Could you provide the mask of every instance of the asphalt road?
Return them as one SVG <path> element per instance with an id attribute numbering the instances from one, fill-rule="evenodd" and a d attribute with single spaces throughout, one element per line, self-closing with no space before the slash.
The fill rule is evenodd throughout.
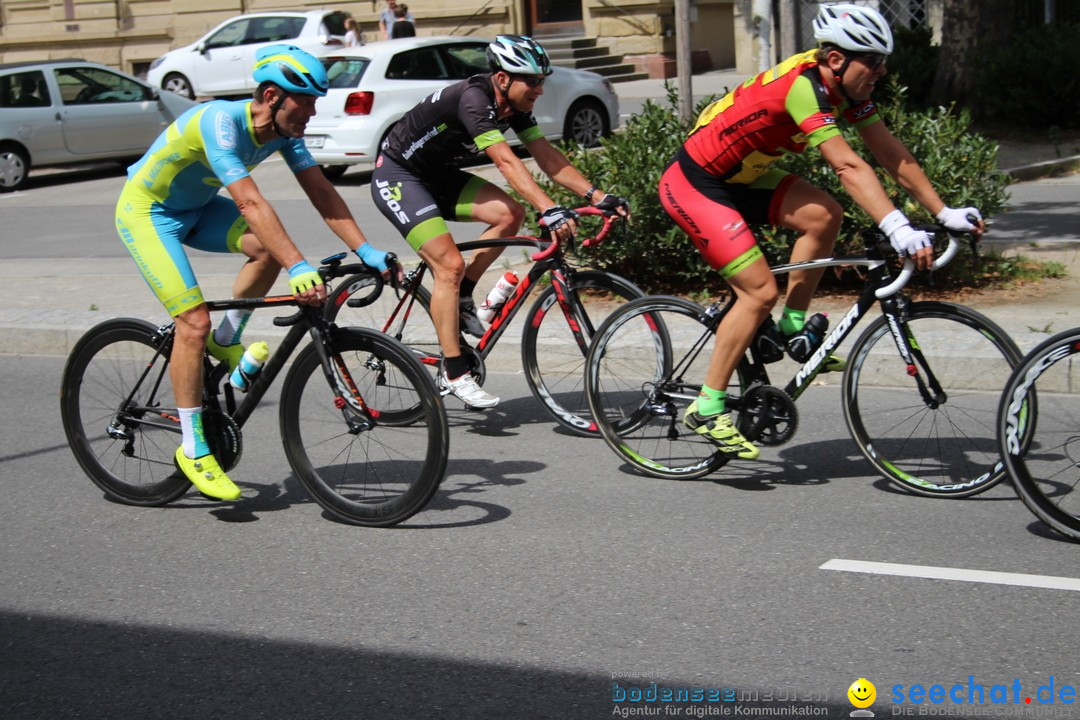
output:
<path id="1" fill-rule="evenodd" d="M 987 687 L 1019 680 L 1028 696 L 1045 683 L 1080 685 L 1075 660 L 1076 595 L 1069 590 L 831 571 L 820 566 L 836 559 L 1076 578 L 1076 546 L 1047 535 L 1005 487 L 967 501 L 928 500 L 897 493 L 873 476 L 844 432 L 836 384 L 815 388 L 800 400 L 803 428 L 790 446 L 765 449 L 761 462 L 733 464 L 717 478 L 672 483 L 632 475 L 600 441 L 561 435 L 542 415 L 519 375 L 493 374 L 488 384 L 505 399 L 498 409 L 483 415 L 461 411 L 450 401 L 452 455 L 446 480 L 430 507 L 399 528 L 376 530 L 342 525 L 325 518 L 291 475 L 280 447 L 274 393 L 245 428 L 245 457 L 233 474 L 246 494 L 235 506 L 188 495 L 164 509 L 141 509 L 108 502 L 81 473 L 65 444 L 56 401 L 63 358 L 0 356 L 5 392 L 3 478 L 0 697 L 4 718 L 109 717 L 507 717 L 591 718 L 612 716 L 619 691 L 650 686 L 726 688 L 758 702 L 702 703 L 693 707 L 779 709 L 793 695 L 828 718 L 848 716 L 847 686 L 862 677 L 878 685 L 878 714 L 887 714 L 894 685 L 966 683 L 969 675 Z M 687 716 L 689 703 L 671 705 Z"/>
<path id="2" fill-rule="evenodd" d="M 165 509 L 139 509 L 107 502 L 80 471 L 65 444 L 57 410 L 63 357 L 0 355 L 4 392 L 0 478 L 3 485 L 0 603 L 0 718 L 238 717 L 594 718 L 631 708 L 684 717 L 704 713 L 779 717 L 787 706 L 821 711 L 816 717 L 849 717 L 848 685 L 862 677 L 878 686 L 877 717 L 936 710 L 961 718 L 1032 709 L 1037 717 L 1069 717 L 1069 706 L 1039 706 L 1039 686 L 1080 686 L 1073 630 L 1080 616 L 1075 590 L 1031 587 L 1018 574 L 1078 579 L 1075 545 L 1048 534 L 1004 486 L 964 502 L 923 499 L 896 492 L 873 475 L 845 432 L 835 381 L 800 398 L 801 427 L 794 442 L 704 481 L 668 482 L 633 475 L 601 442 L 561 435 L 543 415 L 519 375 L 493 373 L 488 384 L 505 399 L 499 409 L 479 416 L 451 406 L 451 457 L 445 482 L 428 509 L 401 527 L 373 531 L 327 520 L 290 475 L 278 435 L 274 394 L 245 427 L 245 459 L 233 474 L 246 498 L 233 506 L 187 496 Z M 65 292 L 72 261 L 128 262 L 110 227 L 120 173 L 98 170 L 37 180 L 31 192 L 0 198 L 6 267 L 59 273 L 54 292 Z M 255 174 L 290 229 L 312 228 L 300 242 L 310 256 L 341 247 L 299 197 L 295 183 L 270 167 Z M 1004 573 L 965 581 L 821 569 L 834 559 Z M 986 704 L 893 704 L 894 687 L 984 685 Z M 722 699 L 694 704 L 632 701 L 634 691 L 661 688 L 716 688 Z M 363 225 L 379 227 L 362 173 L 353 171 L 340 184 Z M 1019 685 L 1019 705 L 990 705 L 991 687 Z M 405 253 L 385 231 L 377 233 L 376 244 Z M 9 292 L 19 294 L 19 277 L 6 274 Z"/>

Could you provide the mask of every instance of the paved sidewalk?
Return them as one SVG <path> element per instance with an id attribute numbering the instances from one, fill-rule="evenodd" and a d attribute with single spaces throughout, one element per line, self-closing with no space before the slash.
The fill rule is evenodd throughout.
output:
<path id="1" fill-rule="evenodd" d="M 45 255 L 9 253 L 0 265 L 0 279 L 9 290 L 8 300 L 0 310 L 0 353 L 65 355 L 88 328 L 110 317 L 137 316 L 158 324 L 166 319 L 126 257 L 73 257 L 65 253 Z M 1080 191 L 1080 174 L 1020 183 L 1011 186 L 1012 206 L 997 218 L 986 243 L 989 247 L 1060 262 L 1068 268 L 1070 277 L 1020 289 L 974 294 L 963 302 L 983 312 L 1003 326 L 1025 350 L 1054 332 L 1080 325 Z M 120 178 L 105 183 L 36 188 L 23 192 L 24 198 L 8 196 L 1 206 L 9 223 L 14 212 L 40 213 L 41 236 L 50 243 L 71 242 L 71 230 L 55 225 L 49 207 L 86 205 L 76 221 L 91 224 L 95 235 L 107 234 L 108 213 Z M 229 297 L 238 262 L 221 262 L 221 257 L 193 251 L 192 263 L 207 298 Z M 290 201 L 301 197 L 282 163 L 267 163 L 257 171 L 260 184 L 277 204 L 279 196 Z M 715 72 L 693 77 L 694 96 L 721 93 L 743 79 L 731 72 Z M 479 302 L 508 265 L 523 275 L 529 264 L 520 253 L 507 252 L 479 285 L 475 296 Z M 1008 162 L 1021 169 L 1047 160 L 1045 147 L 1011 144 Z M 256 312 L 245 335 L 249 339 L 266 339 L 273 343 L 285 333 L 271 324 L 273 314 Z M 637 81 L 616 86 L 622 98 L 664 97 L 661 81 Z M 507 359 L 509 370 L 520 370 L 520 360 L 511 347 L 492 355 Z M 378 246 L 387 247 L 378 220 L 370 233 Z M 367 188 L 342 188 L 351 203 Z M 520 330 L 510 327 L 502 342 L 515 343 Z M 287 292 L 287 282 L 280 280 L 274 291 Z M 814 309 L 831 309 L 825 301 L 815 304 Z"/>

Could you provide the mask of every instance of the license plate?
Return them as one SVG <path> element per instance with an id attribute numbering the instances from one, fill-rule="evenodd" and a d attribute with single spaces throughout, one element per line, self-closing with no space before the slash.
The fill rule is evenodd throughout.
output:
<path id="1" fill-rule="evenodd" d="M 305 136 L 304 141 L 307 148 L 321 148 L 324 146 L 325 136 Z"/>

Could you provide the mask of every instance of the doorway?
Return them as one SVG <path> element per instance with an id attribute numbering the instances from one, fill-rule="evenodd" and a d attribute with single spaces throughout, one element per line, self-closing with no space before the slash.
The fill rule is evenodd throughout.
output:
<path id="1" fill-rule="evenodd" d="M 583 34 L 584 30 L 582 2 L 578 0 L 527 0 L 529 27 L 529 31 L 532 35 L 540 37 L 546 36 Z"/>

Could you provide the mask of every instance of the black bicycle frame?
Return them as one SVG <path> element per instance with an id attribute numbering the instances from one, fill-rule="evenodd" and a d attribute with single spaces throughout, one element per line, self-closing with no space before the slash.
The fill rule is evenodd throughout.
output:
<path id="1" fill-rule="evenodd" d="M 475 348 L 482 360 L 486 359 L 512 320 L 523 306 L 525 301 L 542 277 L 550 271 L 557 300 L 584 355 L 589 346 L 574 315 L 569 298 L 570 290 L 568 279 L 572 277 L 575 270 L 567 265 L 560 251 L 550 257 L 535 263 L 524 277 L 520 278 L 514 293 L 507 299 L 485 333 L 477 342 Z M 538 247 L 536 237 L 517 236 L 498 239 L 470 241 L 457 246 L 460 252 L 497 247 Z M 398 303 L 383 331 L 388 332 L 403 305 L 408 301 L 409 307 L 405 308 L 405 319 L 407 320 L 415 298 L 414 290 L 421 282 L 429 266 L 424 262 L 411 273 L 406 285 L 407 293 Z M 410 348 L 425 365 L 438 365 L 441 360 L 441 355 Z M 462 336 L 462 344 L 468 344 Z"/>

